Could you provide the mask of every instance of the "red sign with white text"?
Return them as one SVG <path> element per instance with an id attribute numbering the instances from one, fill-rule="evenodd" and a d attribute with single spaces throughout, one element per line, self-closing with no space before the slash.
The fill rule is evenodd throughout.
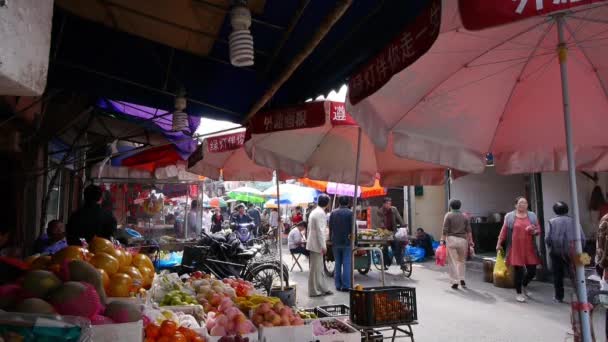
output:
<path id="1" fill-rule="evenodd" d="M 325 124 L 325 102 L 320 102 L 310 102 L 302 105 L 283 108 L 264 112 L 260 112 L 253 117 L 250 122 L 251 134 L 262 134 L 288 130 L 319 127 Z"/>
<path id="2" fill-rule="evenodd" d="M 607 0 L 495 0 L 491 1 L 487 0 L 459 0 L 459 8 L 464 27 L 469 30 L 479 30 L 490 27 L 501 25 L 528 18 L 540 15 L 546 15 L 554 12 L 571 9 L 575 7 L 603 2 Z"/>
<path id="3" fill-rule="evenodd" d="M 235 150 L 243 146 L 246 140 L 246 131 L 230 134 L 206 138 L 207 152 L 212 153 L 218 153 L 230 151 Z"/>
<path id="4" fill-rule="evenodd" d="M 346 112 L 346 108 L 344 103 L 338 102 L 329 102 L 330 118 L 332 126 L 356 126 L 357 124 L 355 120 Z"/>
<path id="5" fill-rule="evenodd" d="M 349 84 L 349 99 L 352 104 L 356 104 L 367 97 L 374 93 L 389 81 L 393 76 L 413 63 L 420 57 L 429 50 L 439 35 L 441 22 L 441 0 L 430 0 L 428 5 L 412 23 L 408 24 L 402 32 L 386 47 L 363 67 L 350 77 Z"/>

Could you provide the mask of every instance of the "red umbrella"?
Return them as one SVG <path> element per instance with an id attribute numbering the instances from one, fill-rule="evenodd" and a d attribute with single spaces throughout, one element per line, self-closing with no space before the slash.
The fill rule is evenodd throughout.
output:
<path id="1" fill-rule="evenodd" d="M 122 165 L 151 172 L 152 173 L 158 168 L 170 165 L 173 165 L 180 161 L 184 161 L 173 145 L 164 145 L 162 146 L 154 147 L 143 151 L 127 158 L 122 161 Z"/>

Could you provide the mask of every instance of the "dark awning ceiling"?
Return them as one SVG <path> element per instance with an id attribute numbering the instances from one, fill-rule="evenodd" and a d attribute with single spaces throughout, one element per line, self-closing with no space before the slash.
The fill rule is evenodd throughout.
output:
<path id="1" fill-rule="evenodd" d="M 228 12 L 229 0 L 178 0 L 174 1 L 154 0 L 57 0 L 53 26 L 53 46 L 49 76 L 49 87 L 81 91 L 91 95 L 171 110 L 175 93 L 181 86 L 186 89 L 189 99 L 187 113 L 194 115 L 241 122 L 255 103 L 259 100 L 285 68 L 312 38 L 327 15 L 345 0 L 264 0 L 248 1 L 254 20 L 251 28 L 256 51 L 254 68 L 236 68 L 229 64 L 227 37 L 231 31 Z M 269 107 L 297 103 L 339 87 L 353 71 L 401 31 L 404 26 L 417 15 L 428 0 L 354 0 L 346 12 L 310 55 L 268 103 Z M 289 33 L 291 22 L 297 22 Z"/>

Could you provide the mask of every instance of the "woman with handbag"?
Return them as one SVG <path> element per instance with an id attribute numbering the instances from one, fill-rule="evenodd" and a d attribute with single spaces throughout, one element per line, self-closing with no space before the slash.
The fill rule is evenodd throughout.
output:
<path id="1" fill-rule="evenodd" d="M 506 252 L 506 261 L 507 265 L 513 266 L 515 274 L 515 286 L 517 294 L 516 299 L 519 302 L 526 302 L 526 297 L 530 297 L 527 287 L 536 274 L 536 267 L 541 263 L 535 238 L 540 232 L 540 228 L 536 215 L 532 212 L 528 210 L 528 201 L 523 197 L 518 197 L 516 200 L 515 210 L 507 214 L 498 239 L 497 250 L 503 250 L 503 245 Z"/>
<path id="2" fill-rule="evenodd" d="M 460 212 L 461 202 L 456 199 L 452 199 L 449 203 L 450 211 L 444 216 L 443 235 L 441 240 L 441 244 L 445 244 L 447 249 L 448 272 L 452 285 L 452 289 L 458 289 L 459 285 L 466 289 L 465 274 L 465 265 L 468 252 L 470 247 L 474 246 L 470 221 L 464 214 Z"/>

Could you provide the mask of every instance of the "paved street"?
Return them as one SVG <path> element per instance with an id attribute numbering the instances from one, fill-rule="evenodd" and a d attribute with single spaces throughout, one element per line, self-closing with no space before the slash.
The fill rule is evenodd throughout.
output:
<path id="1" fill-rule="evenodd" d="M 570 307 L 566 304 L 553 304 L 551 300 L 553 291 L 552 286 L 546 283 L 533 282 L 530 286 L 534 299 L 522 304 L 515 302 L 515 290 L 495 288 L 492 284 L 482 282 L 481 270 L 470 267 L 467 274 L 468 289 L 455 291 L 450 288 L 446 268 L 441 269 L 431 262 L 415 265 L 411 280 L 399 275 L 395 266 L 391 267 L 386 276 L 387 285 L 414 286 L 417 290 L 417 297 L 419 325 L 413 327 L 416 341 L 484 341 L 492 342 L 523 341 L 527 342 L 538 341 L 572 341 L 572 336 L 568 335 L 570 318 Z M 297 298 L 299 307 L 313 307 L 319 305 L 349 303 L 348 294 L 338 292 L 332 296 L 321 298 L 308 298 L 307 293 L 308 267 L 306 258 L 301 257 L 304 272 L 300 272 L 296 267 L 290 278 L 297 283 Z M 379 286 L 380 273 L 374 269 L 368 275 L 362 276 L 357 273 L 354 282 L 365 286 Z M 603 311 L 596 316 L 596 331 L 602 331 Z M 291 257 L 286 255 L 286 262 L 291 266 Z M 572 291 L 567 289 L 567 299 Z M 333 277 L 330 281 L 333 289 Z M 604 341 L 603 337 L 597 341 Z"/>

